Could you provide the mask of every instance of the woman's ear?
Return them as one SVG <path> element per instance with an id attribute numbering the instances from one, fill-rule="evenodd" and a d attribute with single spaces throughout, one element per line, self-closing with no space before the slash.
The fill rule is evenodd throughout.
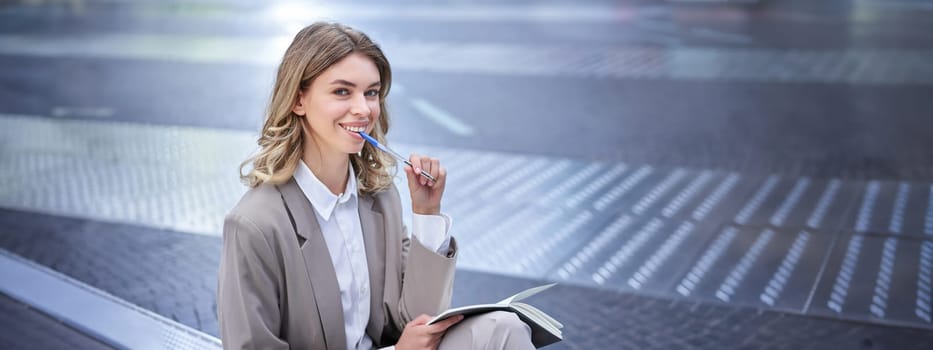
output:
<path id="1" fill-rule="evenodd" d="M 304 106 L 302 101 L 303 99 L 303 91 L 299 91 L 298 97 L 294 106 L 292 110 L 296 115 L 303 116 L 306 114 Z"/>

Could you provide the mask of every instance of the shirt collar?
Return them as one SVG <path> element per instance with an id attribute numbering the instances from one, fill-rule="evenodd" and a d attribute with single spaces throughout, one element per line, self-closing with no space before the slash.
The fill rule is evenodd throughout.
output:
<path id="1" fill-rule="evenodd" d="M 301 160 L 293 176 L 296 182 L 317 213 L 325 220 L 328 220 L 338 204 L 346 203 L 357 195 L 357 183 L 354 171 L 351 164 L 348 171 L 348 181 L 344 193 L 337 195 L 333 194 L 314 174 L 302 160 Z"/>

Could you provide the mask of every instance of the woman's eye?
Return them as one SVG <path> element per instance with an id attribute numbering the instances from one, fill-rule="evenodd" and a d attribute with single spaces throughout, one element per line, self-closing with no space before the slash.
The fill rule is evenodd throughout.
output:
<path id="1" fill-rule="evenodd" d="M 340 88 L 334 91 L 334 94 L 341 96 L 344 96 L 349 95 L 349 90 Z"/>
<path id="2" fill-rule="evenodd" d="M 368 90 L 365 94 L 365 96 L 370 97 L 378 96 L 379 94 L 379 90 Z"/>

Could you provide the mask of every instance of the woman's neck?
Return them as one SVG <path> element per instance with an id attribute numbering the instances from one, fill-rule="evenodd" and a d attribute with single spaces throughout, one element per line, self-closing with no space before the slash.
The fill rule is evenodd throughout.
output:
<path id="1" fill-rule="evenodd" d="M 309 142 L 305 148 L 303 154 L 302 159 L 311 171 L 333 194 L 338 195 L 342 194 L 345 190 L 347 185 L 349 170 L 349 156 L 346 154 L 322 152 L 323 150 L 313 146 L 313 142 Z"/>

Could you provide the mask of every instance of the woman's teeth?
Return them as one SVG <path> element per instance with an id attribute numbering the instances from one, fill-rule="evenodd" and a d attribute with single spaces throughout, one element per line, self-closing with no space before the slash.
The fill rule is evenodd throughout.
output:
<path id="1" fill-rule="evenodd" d="M 365 128 L 363 127 L 344 126 L 342 126 L 342 127 L 346 130 L 352 132 L 361 132 L 365 130 Z"/>

